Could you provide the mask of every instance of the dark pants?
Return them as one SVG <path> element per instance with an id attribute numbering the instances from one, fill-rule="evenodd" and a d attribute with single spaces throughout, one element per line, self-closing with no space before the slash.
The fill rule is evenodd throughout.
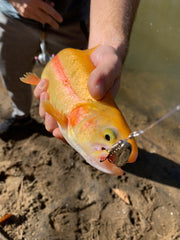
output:
<path id="1" fill-rule="evenodd" d="M 7 89 L 13 105 L 13 111 L 12 116 L 25 116 L 29 114 L 31 106 L 32 99 L 32 95 L 31 86 L 21 83 L 19 79 L 21 77 L 27 72 L 31 72 L 35 63 L 34 58 L 38 53 L 40 49 L 40 33 L 41 29 L 39 25 L 26 23 L 17 19 L 12 18 L 8 17 L 1 13 L 0 14 L 0 72 L 5 88 Z M 50 54 L 54 54 L 58 53 L 62 49 L 68 47 L 83 49 L 87 47 L 87 38 L 80 22 L 74 22 L 61 25 L 58 31 L 49 28 L 47 32 L 46 43 L 47 50 Z"/>

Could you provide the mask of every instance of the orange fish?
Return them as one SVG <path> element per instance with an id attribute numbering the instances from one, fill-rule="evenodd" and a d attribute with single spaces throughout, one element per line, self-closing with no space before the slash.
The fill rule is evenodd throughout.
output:
<path id="1" fill-rule="evenodd" d="M 93 98 L 90 94 L 87 87 L 87 82 L 90 74 L 95 68 L 90 59 L 90 55 L 94 49 L 86 50 L 80 50 L 67 48 L 61 51 L 52 59 L 48 63 L 42 72 L 41 79 L 48 79 L 49 83 L 48 87 L 49 101 L 45 101 L 43 104 L 45 111 L 55 118 L 62 133 L 67 142 L 78 152 L 80 153 L 89 164 L 102 171 L 110 174 L 121 175 L 123 174 L 123 170 L 117 164 L 118 161 L 116 151 L 113 155 L 109 155 L 109 149 L 119 141 L 127 138 L 131 132 L 122 114 L 115 103 L 110 92 L 108 92 L 102 100 L 98 101 Z M 134 139 L 128 139 L 128 143 L 130 147 L 130 153 L 125 161 L 129 162 L 133 162 L 136 160 L 138 153 L 137 147 Z M 23 82 L 36 85 L 40 80 L 34 73 L 28 73 L 20 79 Z"/>

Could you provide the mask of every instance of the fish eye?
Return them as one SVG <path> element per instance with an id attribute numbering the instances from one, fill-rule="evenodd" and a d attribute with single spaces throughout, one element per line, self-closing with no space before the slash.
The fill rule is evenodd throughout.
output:
<path id="1" fill-rule="evenodd" d="M 111 129 L 105 129 L 104 132 L 104 138 L 108 141 L 112 141 L 116 139 L 117 137 L 115 131 L 114 131 Z"/>
<path id="2" fill-rule="evenodd" d="M 111 140 L 111 138 L 109 134 L 106 134 L 105 137 L 106 140 L 109 141 Z"/>

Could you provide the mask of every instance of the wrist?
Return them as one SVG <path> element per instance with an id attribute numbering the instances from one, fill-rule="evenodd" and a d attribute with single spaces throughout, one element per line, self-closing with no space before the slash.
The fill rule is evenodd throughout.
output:
<path id="1" fill-rule="evenodd" d="M 121 59 L 122 63 L 123 63 L 127 54 L 129 38 L 128 40 L 126 36 L 125 37 L 123 33 L 119 34 L 117 34 L 114 30 L 114 34 L 101 34 L 101 35 L 100 39 L 96 34 L 96 36 L 92 36 L 90 33 L 88 48 L 93 48 L 99 45 L 108 46 L 112 47 L 115 51 L 119 59 Z M 107 36 L 105 37 L 101 38 L 103 37 L 101 36 Z"/>
<path id="2" fill-rule="evenodd" d="M 107 47 L 111 48 L 115 51 L 114 52 L 118 58 L 118 61 L 121 66 L 124 62 L 125 58 L 127 54 L 128 44 L 124 42 L 121 43 L 116 45 L 114 44 L 107 43 L 107 44 L 103 42 L 94 43 L 90 42 L 92 43 L 89 42 L 88 49 L 94 48 L 95 47 L 99 47 L 101 46 L 106 48 Z"/>
<path id="3" fill-rule="evenodd" d="M 117 46 L 115 48 L 117 52 L 118 57 L 121 58 L 122 63 L 124 63 L 127 53 L 128 49 L 128 41 L 123 40 L 125 41 L 122 42 Z"/>

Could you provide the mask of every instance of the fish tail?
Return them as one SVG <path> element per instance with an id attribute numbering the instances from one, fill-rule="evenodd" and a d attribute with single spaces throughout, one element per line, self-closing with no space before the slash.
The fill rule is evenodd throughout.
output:
<path id="1" fill-rule="evenodd" d="M 20 78 L 21 81 L 27 84 L 36 85 L 40 82 L 40 78 L 38 78 L 36 74 L 32 73 L 28 73 L 24 74 L 24 76 Z"/>

